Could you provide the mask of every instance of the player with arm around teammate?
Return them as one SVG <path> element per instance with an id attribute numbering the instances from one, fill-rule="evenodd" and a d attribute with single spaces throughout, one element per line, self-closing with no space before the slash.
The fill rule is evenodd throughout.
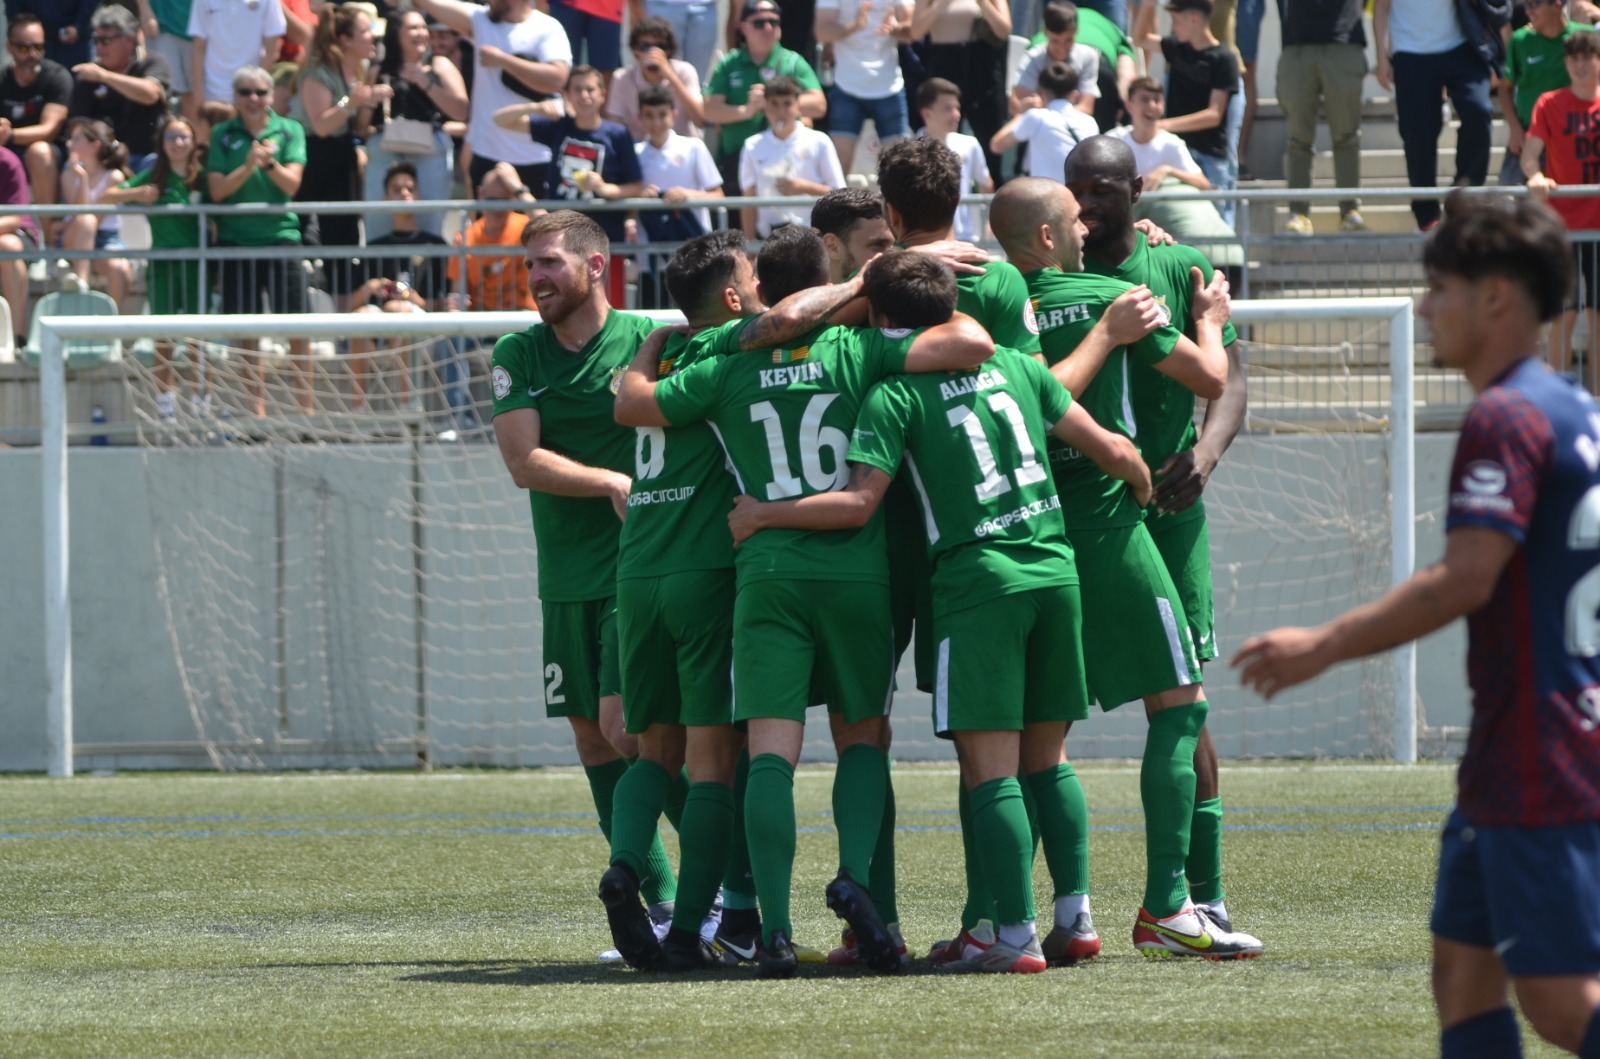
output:
<path id="1" fill-rule="evenodd" d="M 848 489 L 770 504 L 742 495 L 730 520 L 736 542 L 779 528 L 823 530 L 858 528 L 873 516 L 903 463 L 909 468 L 924 516 L 933 567 L 933 634 L 937 653 L 934 718 L 937 734 L 954 739 L 971 808 L 973 839 L 988 892 L 997 906 L 997 936 L 970 956 L 970 969 L 1014 973 L 1042 972 L 1047 967 L 1036 931 L 1031 879 L 1033 844 L 1021 783 L 1030 785 L 1041 822 L 1061 820 L 1080 791 L 1063 776 L 1059 753 L 1067 722 L 1088 716 L 1076 568 L 1057 513 L 1060 502 L 1044 455 L 1046 430 L 1128 482 L 1141 503 L 1151 496 L 1149 473 L 1129 439 L 1100 428 L 1036 359 L 1001 347 L 987 362 L 960 373 L 897 376 L 874 386 L 860 412 L 850 448 L 851 480 Z M 922 255 L 898 251 L 876 262 L 866 280 L 874 324 L 889 327 L 934 325 L 949 317 L 956 300 L 955 279 L 947 269 Z M 1047 860 L 1072 854 L 1053 845 L 1062 828 L 1044 827 Z"/>
<path id="2" fill-rule="evenodd" d="M 542 684 L 547 716 L 568 718 L 604 833 L 611 834 L 615 787 L 638 752 L 636 740 L 624 730 L 617 648 L 616 597 L 618 543 L 629 496 L 636 436 L 612 420 L 611 405 L 616 382 L 654 324 L 645 318 L 611 310 L 602 280 L 610 254 L 609 239 L 594 220 L 565 209 L 531 219 L 523 235 L 529 287 L 542 321 L 496 342 L 491 372 L 496 440 L 514 484 L 528 491 L 537 550 L 539 595 L 543 619 Z M 656 919 L 666 919 L 677 888 L 663 847 L 657 835 L 651 840 L 641 887 Z"/>
<path id="3" fill-rule="evenodd" d="M 795 973 L 789 906 L 795 844 L 793 774 L 813 685 L 843 721 L 833 729 L 839 756 L 834 801 L 841 871 L 827 889 L 828 903 L 853 929 L 863 963 L 882 972 L 902 966 L 899 941 L 875 909 L 868 886 L 889 780 L 881 743 L 892 683 L 892 642 L 882 526 L 876 520 L 855 531 L 773 533 L 737 553 L 734 634 L 735 717 L 747 722 L 751 763 L 746 800 L 746 830 L 763 926 L 762 975 L 783 978 Z M 968 318 L 916 333 L 825 326 L 775 348 L 706 358 L 659 384 L 642 370 L 625 373 L 616 409 L 618 420 L 643 427 L 709 421 L 721 439 L 742 491 L 775 499 L 836 490 L 846 485 L 845 452 L 860 403 L 873 382 L 904 370 L 939 371 L 965 369 L 988 358 L 994 343 Z M 772 234 L 756 261 L 761 295 L 768 302 L 792 294 L 837 308 L 860 294 L 861 279 L 826 287 L 826 256 L 819 237 L 810 228 L 790 227 Z M 734 332 L 713 347 L 725 351 Z"/>
<path id="4" fill-rule="evenodd" d="M 1444 1058 L 1522 1055 L 1510 991 L 1540 1037 L 1582 1057 L 1600 1055 L 1600 698 L 1600 634 L 1595 587 L 1600 550 L 1600 408 L 1586 392 L 1555 375 L 1541 362 L 1540 327 L 1557 316 L 1573 280 L 1569 243 L 1558 217 L 1533 202 L 1453 197 L 1423 252 L 1429 287 L 1418 311 L 1431 325 L 1436 359 L 1461 371 L 1477 395 L 1464 420 L 1451 472 L 1444 557 L 1381 597 L 1314 629 L 1280 628 L 1248 640 L 1233 661 L 1244 683 L 1271 698 L 1336 664 L 1405 644 L 1466 616 L 1472 720 L 1458 775 L 1458 802 L 1444 825 L 1432 916 L 1433 982 Z"/>
<path id="5" fill-rule="evenodd" d="M 1221 339 L 1229 368 L 1222 396 L 1208 401 L 1201 430 L 1194 427 L 1195 393 L 1179 381 L 1140 362 L 1131 365 L 1129 382 L 1136 442 L 1157 480 L 1155 506 L 1144 521 L 1178 592 L 1201 667 L 1217 654 L 1207 518 L 1202 494 L 1214 468 L 1242 427 L 1247 407 L 1247 382 L 1232 323 L 1223 323 Z M 1087 139 L 1069 157 L 1063 177 L 1078 203 L 1085 228 L 1084 271 L 1148 287 L 1188 338 L 1199 339 L 1198 321 L 1208 304 L 1195 293 L 1214 279 L 1214 269 L 1199 251 L 1183 245 L 1151 245 L 1133 226 L 1133 212 L 1143 187 L 1131 149 L 1112 136 Z M 1192 898 L 1223 930 L 1232 930 L 1222 882 L 1222 807 L 1216 750 L 1207 724 L 1200 729 L 1195 755 L 1196 791 L 1186 872 Z"/>
<path id="6" fill-rule="evenodd" d="M 1195 955 L 1214 959 L 1258 956 L 1262 945 L 1251 936 L 1224 931 L 1193 907 L 1184 878 L 1194 804 L 1196 742 L 1207 708 L 1198 665 L 1177 592 L 1144 523 L 1144 512 L 1130 491 L 1068 446 L 1051 445 L 1051 463 L 1061 493 L 1066 530 L 1079 564 L 1089 689 L 1104 710 L 1142 699 L 1149 724 L 1141 771 L 1141 796 L 1145 813 L 1147 880 L 1134 931 L 1135 948 L 1150 955 Z M 1137 431 L 1129 412 L 1128 378 L 1135 362 L 1148 364 L 1210 400 L 1222 396 L 1228 368 L 1220 337 L 1227 304 L 1225 280 L 1217 278 L 1205 294 L 1211 307 L 1200 319 L 1198 344 L 1183 336 L 1170 322 L 1108 357 L 1092 357 L 1080 341 L 1127 284 L 1082 272 L 1084 230 L 1073 194 L 1055 181 L 1023 177 L 1008 184 L 996 195 L 990 215 L 995 234 L 1028 283 L 1046 357 L 1054 374 L 1102 426 L 1130 436 Z M 1069 821 L 1082 851 L 1074 878 L 1057 878 L 1057 924 L 1074 923 L 1069 935 L 1047 940 L 1050 957 L 1067 963 L 1099 952 L 1088 904 L 1086 817 Z"/>

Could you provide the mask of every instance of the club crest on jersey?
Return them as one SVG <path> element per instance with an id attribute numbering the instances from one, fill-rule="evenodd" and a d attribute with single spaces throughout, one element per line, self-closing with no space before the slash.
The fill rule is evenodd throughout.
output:
<path id="1" fill-rule="evenodd" d="M 622 377 L 626 369 L 621 367 L 611 369 L 610 373 L 609 388 L 610 392 L 614 395 L 618 394 Z"/>
<path id="2" fill-rule="evenodd" d="M 1036 335 L 1040 333 L 1040 329 L 1036 309 L 1036 299 L 1030 298 L 1024 303 L 1023 321 L 1026 328 L 1029 332 Z"/>
<path id="3" fill-rule="evenodd" d="M 503 366 L 495 366 L 491 373 L 492 386 L 494 395 L 497 400 L 503 400 L 509 395 L 511 388 L 511 380 L 509 374 Z"/>
<path id="4" fill-rule="evenodd" d="M 1491 461 L 1479 460 L 1467 464 L 1461 483 L 1464 490 L 1476 496 L 1497 496 L 1504 492 L 1506 484 L 1506 473 L 1501 466 Z"/>
<path id="5" fill-rule="evenodd" d="M 806 360 L 809 356 L 809 346 L 803 346 L 791 351 L 779 349 L 772 352 L 771 358 L 773 363 L 778 364 L 794 363 Z"/>
<path id="6" fill-rule="evenodd" d="M 1172 321 L 1172 312 L 1170 306 L 1168 305 L 1166 295 L 1162 294 L 1154 297 L 1160 321 L 1160 326 L 1165 327 L 1170 326 Z"/>

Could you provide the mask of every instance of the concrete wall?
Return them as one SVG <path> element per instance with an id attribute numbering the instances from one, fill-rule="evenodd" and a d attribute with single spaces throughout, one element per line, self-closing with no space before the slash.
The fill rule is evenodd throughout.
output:
<path id="1" fill-rule="evenodd" d="M 172 451 L 78 447 L 71 456 L 74 670 L 78 767 L 205 767 L 201 730 L 233 766 L 404 766 L 414 759 L 414 738 L 425 719 L 438 763 L 534 764 L 572 761 L 566 726 L 542 720 L 538 611 L 525 497 L 512 490 L 491 447 L 423 451 L 415 462 L 406 447 L 293 447 Z M 1383 503 L 1382 438 L 1240 437 L 1211 489 L 1219 639 L 1225 656 L 1265 621 L 1262 610 L 1279 594 L 1314 601 L 1296 620 L 1317 621 L 1381 589 L 1388 568 L 1387 538 L 1366 540 Z M 38 450 L 0 450 L 0 551 L 10 559 L 0 566 L 0 770 L 42 770 L 46 755 Z M 1302 754 L 1381 755 L 1387 752 L 1388 663 L 1357 664 L 1271 709 L 1236 689 L 1223 666 L 1211 666 L 1212 724 L 1224 756 Z M 1460 726 L 1467 720 L 1463 636 L 1457 628 L 1430 639 L 1421 653 L 1421 693 L 1427 724 Z M 1438 522 L 1453 436 L 1427 434 L 1418 439 L 1419 562 L 1431 561 L 1441 551 Z M 1075 755 L 1136 756 L 1144 738 L 1141 710 L 1125 708 L 1077 727 Z M 931 735 L 929 696 L 902 692 L 895 705 L 896 742 L 905 757 L 948 757 L 949 746 Z M 1360 511 L 1344 540 L 1301 530 L 1330 505 Z M 808 758 L 829 757 L 825 725 L 811 725 Z M 421 542 L 414 539 L 413 500 L 451 520 L 425 520 Z M 1277 507 L 1271 531 L 1232 513 Z M 425 663 L 421 715 L 416 660 L 420 627 Z M 417 609 L 417 554 L 423 555 L 423 609 Z M 1322 495 L 1330 481 L 1346 489 L 1343 500 Z"/>

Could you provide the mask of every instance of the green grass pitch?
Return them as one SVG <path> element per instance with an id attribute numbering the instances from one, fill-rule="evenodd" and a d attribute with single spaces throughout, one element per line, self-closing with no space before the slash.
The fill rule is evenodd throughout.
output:
<path id="1" fill-rule="evenodd" d="M 793 982 L 758 982 L 750 969 L 690 980 L 640 974 L 594 959 L 610 943 L 594 889 L 607 853 L 578 770 L 278 776 L 169 775 L 0 780 L 0 1052 L 10 1055 L 823 1055 L 1292 1056 L 1417 1056 L 1437 1053 L 1427 980 L 1429 907 L 1438 827 L 1453 790 L 1449 768 L 1316 765 L 1224 768 L 1226 889 L 1236 923 L 1265 940 L 1266 957 L 1236 964 L 1141 959 L 1127 938 L 1142 886 L 1142 837 L 1136 765 L 1081 767 L 1092 813 L 1096 920 L 1107 943 L 1103 958 L 1081 968 L 999 979 L 933 973 L 924 959 L 896 979 L 806 966 Z M 917 953 L 955 928 L 963 890 L 951 767 L 897 765 L 900 887 L 905 933 Z M 831 768 L 799 771 L 800 842 L 795 884 L 796 937 L 826 949 L 838 934 L 821 900 L 836 848 L 828 811 Z M 1047 929 L 1050 887 L 1039 857 L 1040 915 Z M 1526 1034 L 1530 1055 L 1555 1055 Z"/>

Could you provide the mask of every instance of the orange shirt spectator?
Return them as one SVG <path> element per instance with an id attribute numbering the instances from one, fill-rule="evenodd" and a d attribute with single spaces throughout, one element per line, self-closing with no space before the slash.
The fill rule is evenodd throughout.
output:
<path id="1" fill-rule="evenodd" d="M 452 257 L 449 262 L 449 275 L 453 289 L 463 290 L 469 297 L 469 309 L 484 311 L 535 310 L 536 306 L 528 287 L 528 274 L 521 239 L 529 218 L 520 213 L 487 213 L 471 224 L 464 233 L 466 245 L 472 247 L 496 245 L 508 248 L 507 255 L 467 256 L 465 286 L 460 285 L 461 258 Z"/>

